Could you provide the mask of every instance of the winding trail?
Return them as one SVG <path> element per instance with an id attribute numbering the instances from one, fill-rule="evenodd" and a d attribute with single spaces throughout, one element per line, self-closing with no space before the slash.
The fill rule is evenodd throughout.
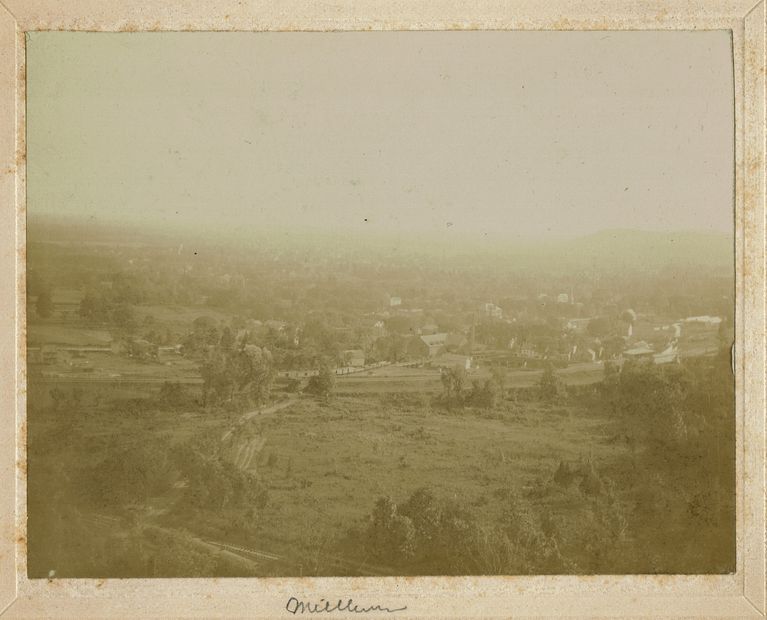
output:
<path id="1" fill-rule="evenodd" d="M 237 424 L 240 424 L 258 416 L 272 414 L 293 404 L 299 399 L 294 395 L 289 395 L 288 399 L 263 408 L 257 409 L 247 412 L 241 416 L 236 424 L 223 433 L 221 440 L 226 441 L 233 433 Z"/>

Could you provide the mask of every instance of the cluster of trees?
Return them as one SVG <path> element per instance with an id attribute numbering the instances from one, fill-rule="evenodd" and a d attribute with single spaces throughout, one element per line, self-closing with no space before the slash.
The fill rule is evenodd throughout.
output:
<path id="1" fill-rule="evenodd" d="M 177 467 L 168 450 L 167 438 L 159 437 L 147 432 L 139 432 L 119 443 L 115 437 L 105 451 L 106 455 L 93 466 L 84 468 L 80 475 L 81 499 L 87 504 L 95 506 L 97 510 L 109 511 L 118 509 L 128 504 L 143 503 L 150 497 L 163 494 L 170 489 L 177 475 Z"/>
<path id="2" fill-rule="evenodd" d="M 317 368 L 321 363 L 324 357 L 321 351 L 311 347 L 297 347 L 287 344 L 281 345 L 276 343 L 275 348 L 269 348 L 273 353 L 275 364 L 280 370 L 303 370 Z"/>
<path id="3" fill-rule="evenodd" d="M 99 290 L 87 292 L 80 302 L 79 315 L 86 320 L 102 324 L 108 324 L 131 331 L 135 330 L 138 325 L 134 307 L 122 299 L 114 295 L 110 289 Z"/>
<path id="4" fill-rule="evenodd" d="M 97 323 L 111 325 L 132 332 L 138 327 L 135 305 L 145 302 L 144 285 L 136 274 L 117 272 L 107 275 L 108 279 L 93 285 L 88 288 L 79 305 L 79 315 L 84 319 Z"/>
<path id="5" fill-rule="evenodd" d="M 478 342 L 499 349 L 508 349 L 509 343 L 513 340 L 520 344 L 527 342 L 542 352 L 548 351 L 555 352 L 565 349 L 566 345 L 559 319 L 555 317 L 550 317 L 545 320 L 521 320 L 511 323 L 504 321 L 487 319 L 478 323 L 475 328 L 475 337 Z"/>
<path id="6" fill-rule="evenodd" d="M 142 515 L 152 498 L 178 498 L 167 518 L 188 523 L 190 514 L 207 512 L 218 518 L 222 510 L 253 522 L 269 500 L 265 485 L 254 474 L 237 470 L 225 460 L 218 436 L 207 434 L 174 446 L 171 436 L 144 429 L 152 424 L 148 417 L 107 437 L 84 432 L 92 423 L 90 413 L 95 400 L 80 390 L 53 389 L 48 410 L 67 413 L 31 419 L 28 441 L 29 565 L 30 576 L 45 578 L 52 569 L 58 577 L 170 577 L 219 575 L 248 576 L 256 574 L 253 563 L 239 562 L 229 554 L 219 554 L 189 534 L 146 525 Z M 99 416 L 110 415 L 124 421 L 128 414 L 152 414 L 159 408 L 180 407 L 191 398 L 178 384 L 166 383 L 156 397 L 114 400 Z"/>
<path id="7" fill-rule="evenodd" d="M 724 347 L 716 357 L 689 359 L 678 365 L 656 365 L 644 363 L 625 363 L 620 371 L 608 365 L 600 392 L 603 405 L 612 414 L 631 453 L 621 469 L 621 484 L 630 489 L 636 505 L 632 518 L 632 534 L 637 541 L 636 558 L 640 565 L 664 572 L 713 572 L 726 572 L 734 569 L 735 551 L 735 445 L 734 380 L 731 370 L 729 350 Z"/>
<path id="8" fill-rule="evenodd" d="M 713 454 L 717 457 L 714 465 L 725 467 L 734 458 L 732 441 L 734 436 L 734 380 L 731 370 L 729 349 L 723 348 L 715 358 L 688 359 L 682 364 L 657 365 L 631 361 L 624 363 L 620 370 L 614 365 L 606 364 L 604 381 L 601 386 L 601 392 L 605 405 L 620 419 L 625 431 L 635 442 L 643 444 L 654 458 L 667 454 L 681 455 L 705 455 L 708 462 Z"/>
<path id="9" fill-rule="evenodd" d="M 505 395 L 505 371 L 499 367 L 491 367 L 491 377 L 482 381 L 476 379 L 472 381 L 469 388 L 469 378 L 465 368 L 457 365 L 449 368 L 443 369 L 440 376 L 443 388 L 441 399 L 443 404 L 449 408 L 465 406 L 472 406 L 484 408 L 494 408 Z"/>
<path id="10" fill-rule="evenodd" d="M 305 392 L 317 396 L 324 398 L 328 398 L 331 394 L 335 383 L 335 375 L 328 365 L 323 365 L 319 370 L 317 375 L 310 377 Z"/>
<path id="11" fill-rule="evenodd" d="M 404 361 L 407 357 L 409 340 L 406 336 L 396 333 L 390 333 L 375 340 L 369 348 L 369 358 L 376 360 L 389 361 L 393 363 Z"/>
<path id="12" fill-rule="evenodd" d="M 236 399 L 241 402 L 261 404 L 269 400 L 275 372 L 270 351 L 251 344 L 245 344 L 229 349 L 216 348 L 211 350 L 201 366 L 200 371 L 203 382 L 203 405 L 214 402 L 227 401 L 231 402 Z"/>
<path id="13" fill-rule="evenodd" d="M 185 354 L 189 357 L 202 357 L 211 347 L 220 346 L 225 349 L 229 349 L 234 343 L 235 337 L 231 328 L 228 325 L 221 329 L 215 320 L 209 316 L 205 315 L 196 318 L 192 323 L 191 328 L 182 341 Z"/>
<path id="14" fill-rule="evenodd" d="M 394 574 L 417 575 L 445 574 L 450 575 L 549 574 L 569 571 L 569 567 L 559 551 L 556 539 L 545 532 L 540 519 L 523 500 L 511 495 L 506 499 L 499 522 L 494 525 L 487 525 L 471 510 L 457 500 L 439 499 L 428 489 L 418 489 L 404 502 L 396 503 L 389 497 L 378 498 L 370 515 L 362 526 L 350 530 L 345 544 L 357 550 L 369 563 L 381 565 Z"/>
<path id="15" fill-rule="evenodd" d="M 203 380 L 203 405 L 224 401 L 262 404 L 269 399 L 276 371 L 271 351 L 250 342 L 250 333 L 246 331 L 238 336 L 228 325 L 221 328 L 209 317 L 200 317 L 193 322 L 193 329 L 184 341 L 184 355 L 200 360 L 200 373 Z"/>
<path id="16" fill-rule="evenodd" d="M 230 325 L 224 325 L 216 321 L 209 316 L 203 315 L 193 321 L 191 330 L 182 339 L 184 353 L 187 357 L 203 359 L 214 349 L 228 351 L 246 345 L 254 345 L 269 351 L 274 368 L 282 370 L 311 369 L 327 364 L 341 365 L 343 361 L 342 349 L 347 348 L 361 348 L 362 333 L 350 334 L 345 331 L 332 329 L 324 318 L 317 316 L 310 317 L 302 324 L 285 324 L 278 329 L 268 324 L 257 327 L 246 328 L 246 321 L 239 318 L 233 319 Z"/>
<path id="17" fill-rule="evenodd" d="M 539 317 L 518 320 L 512 323 L 496 320 L 484 320 L 476 325 L 475 336 L 478 342 L 497 349 L 506 349 L 512 341 L 518 346 L 531 345 L 541 356 L 562 354 L 566 354 L 573 350 L 574 346 L 584 350 L 597 344 L 603 351 L 603 355 L 608 358 L 619 354 L 625 349 L 625 342 L 622 337 L 627 332 L 628 320 L 622 314 L 620 317 L 602 316 L 590 320 L 583 335 L 569 331 L 563 326 L 564 320 L 559 316 L 547 316 L 544 321 Z"/>
<path id="18" fill-rule="evenodd" d="M 549 363 L 544 366 L 543 372 L 537 384 L 539 397 L 542 401 L 550 403 L 555 401 L 566 393 L 565 385 L 557 375 L 552 364 Z"/>
<path id="19" fill-rule="evenodd" d="M 222 457 L 218 448 L 205 441 L 191 441 L 180 446 L 175 450 L 174 457 L 180 472 L 187 484 L 182 498 L 175 509 L 187 516 L 189 507 L 194 510 L 217 512 L 230 508 L 248 509 L 251 514 L 266 507 L 268 500 L 268 491 L 254 474 L 238 469 Z"/>
<path id="20" fill-rule="evenodd" d="M 193 439 L 169 449 L 169 438 L 146 432 L 138 432 L 118 443 L 114 440 L 103 458 L 93 466 L 83 470 L 79 478 L 82 500 L 99 511 L 110 512 L 118 511 L 131 504 L 144 504 L 151 497 L 160 496 L 170 491 L 176 481 L 184 481 L 183 495 L 176 507 L 180 510 L 219 511 L 230 508 L 264 509 L 268 500 L 268 491 L 253 473 L 240 470 L 224 459 L 217 444 L 205 439 Z"/>
<path id="21" fill-rule="evenodd" d="M 675 366 L 627 362 L 621 370 L 609 364 L 595 399 L 589 395 L 590 406 L 603 406 L 611 415 L 617 439 L 629 449 L 601 468 L 590 458 L 573 463 L 562 460 L 549 476 L 524 491 L 530 501 L 522 500 L 513 493 L 496 495 L 505 501 L 500 519 L 492 521 L 455 502 L 439 500 L 427 490 L 418 491 L 402 503 L 380 497 L 363 527 L 351 531 L 350 538 L 372 563 L 378 563 L 398 574 L 491 574 L 633 572 L 725 572 L 734 568 L 735 504 L 734 392 L 728 353 L 724 348 L 719 357 L 692 359 Z M 454 403 L 475 403 L 482 385 L 467 389 L 465 373 L 457 369 L 444 374 L 444 397 Z M 542 400 L 561 397 L 560 384 L 552 368 L 546 371 L 538 385 Z M 567 508 L 554 509 L 560 503 Z"/>

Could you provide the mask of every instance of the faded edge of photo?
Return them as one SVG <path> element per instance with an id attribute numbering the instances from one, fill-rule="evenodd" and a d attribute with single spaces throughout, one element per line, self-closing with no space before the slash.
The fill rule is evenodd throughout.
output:
<path id="1" fill-rule="evenodd" d="M 755 305 L 754 304 L 752 299 L 751 301 L 751 309 L 757 310 L 757 311 L 759 310 L 758 305 L 759 304 Z M 763 191 L 763 185 L 760 189 L 757 185 L 757 188 L 756 188 L 758 192 L 761 188 L 762 193 Z M 745 257 L 747 261 L 748 259 L 747 255 L 746 257 Z M 757 343 L 758 345 L 758 340 Z M 758 231 L 758 228 L 757 229 Z M 762 359 L 763 361 L 763 358 Z"/>

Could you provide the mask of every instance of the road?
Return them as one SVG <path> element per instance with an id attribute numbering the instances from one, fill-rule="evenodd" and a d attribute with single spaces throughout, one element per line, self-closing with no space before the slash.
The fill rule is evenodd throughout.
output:
<path id="1" fill-rule="evenodd" d="M 201 538 L 188 532 L 184 532 L 191 543 L 210 551 L 221 552 L 233 558 L 246 561 L 256 569 L 266 563 L 282 565 L 291 568 L 293 572 L 302 572 L 304 566 L 311 566 L 318 558 L 311 560 L 304 554 L 299 554 L 293 557 L 278 554 L 261 549 L 246 548 L 234 543 Z M 326 565 L 340 568 L 344 573 L 380 576 L 390 576 L 395 572 L 389 567 L 370 564 L 356 560 L 352 560 L 323 552 L 320 556 Z M 97 513 L 80 513 L 80 517 L 96 531 L 113 535 L 126 536 L 126 527 L 121 519 Z M 153 521 L 150 515 L 144 515 L 144 522 L 152 525 Z M 174 531 L 162 526 L 156 526 L 159 531 Z"/>
<path id="2" fill-rule="evenodd" d="M 297 396 L 294 394 L 290 394 L 287 400 L 279 402 L 269 406 L 253 410 L 245 413 L 241 416 L 236 424 L 223 433 L 221 440 L 225 441 L 230 438 L 237 426 L 257 416 L 262 416 L 274 413 L 291 405 L 297 401 Z"/>
<path id="3" fill-rule="evenodd" d="M 251 561 L 270 561 L 300 569 L 304 566 L 311 566 L 310 562 L 302 556 L 290 558 L 261 550 L 250 549 L 229 543 L 219 541 L 196 539 L 215 548 L 233 553 Z M 327 553 L 320 553 L 319 555 L 327 565 L 337 567 L 352 574 L 357 574 L 379 576 L 391 576 L 395 571 L 389 567 L 378 565 L 372 565 L 365 562 L 354 561 Z"/>

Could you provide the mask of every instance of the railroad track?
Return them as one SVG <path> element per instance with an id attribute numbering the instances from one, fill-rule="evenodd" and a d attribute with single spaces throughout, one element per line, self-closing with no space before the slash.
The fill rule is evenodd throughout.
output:
<path id="1" fill-rule="evenodd" d="M 202 539 L 200 539 L 204 542 L 224 550 L 244 555 L 250 559 L 254 558 L 285 562 L 287 559 L 281 556 L 263 551 L 250 549 L 224 542 Z"/>
<path id="2" fill-rule="evenodd" d="M 303 566 L 308 564 L 292 558 L 260 550 L 250 549 L 233 544 L 210 540 L 202 540 L 207 544 L 214 546 L 223 550 L 242 555 L 248 559 L 258 559 L 284 563 L 294 567 Z M 393 569 L 383 566 L 370 565 L 364 562 L 353 561 L 329 554 L 322 554 L 323 559 L 330 565 L 345 569 L 353 574 L 359 574 L 379 576 L 390 576 L 394 574 Z"/>
<path id="3" fill-rule="evenodd" d="M 302 558 L 290 557 L 259 549 L 248 548 L 228 542 L 205 539 L 194 536 L 192 538 L 200 544 L 239 556 L 257 564 L 265 561 L 270 562 L 276 562 L 296 568 L 312 565 L 309 561 L 304 562 Z M 346 572 L 356 575 L 389 576 L 395 573 L 389 567 L 373 565 L 363 562 L 354 561 L 330 554 L 322 554 L 322 558 L 328 565 L 342 569 Z M 81 513 L 81 518 L 95 528 L 114 533 L 122 527 L 121 518 L 94 513 Z"/>

